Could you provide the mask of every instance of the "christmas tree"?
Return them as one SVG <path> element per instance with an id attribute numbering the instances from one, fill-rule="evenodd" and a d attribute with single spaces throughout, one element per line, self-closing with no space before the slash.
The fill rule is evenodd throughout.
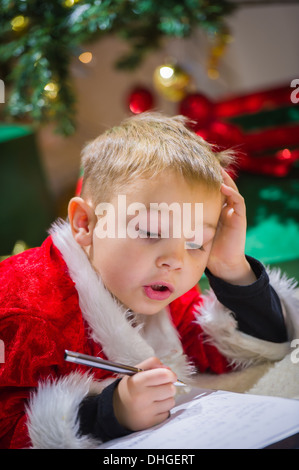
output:
<path id="1" fill-rule="evenodd" d="M 1 78 L 10 89 L 6 112 L 14 118 L 26 118 L 38 123 L 53 121 L 57 122 L 58 130 L 66 135 L 73 134 L 75 127 L 75 98 L 69 70 L 71 61 L 80 54 L 82 44 L 99 39 L 109 34 L 118 35 L 130 45 L 129 53 L 124 57 L 120 57 L 116 66 L 123 69 L 133 69 L 139 65 L 146 54 L 161 45 L 161 40 L 166 37 L 188 37 L 198 26 L 214 32 L 223 28 L 224 17 L 234 11 L 234 5 L 231 1 L 179 0 L 165 0 L 161 2 L 150 0 L 58 0 L 50 2 L 45 0 L 0 0 L 0 70 Z"/>

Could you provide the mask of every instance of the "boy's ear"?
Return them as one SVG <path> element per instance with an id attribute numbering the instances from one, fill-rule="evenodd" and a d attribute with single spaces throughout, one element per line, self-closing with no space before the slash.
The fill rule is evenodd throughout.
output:
<path id="1" fill-rule="evenodd" d="M 68 215 L 73 235 L 78 244 L 82 246 L 89 246 L 92 242 L 93 230 L 96 224 L 96 217 L 94 211 L 90 205 L 80 197 L 75 197 L 70 200 L 68 207 Z"/>

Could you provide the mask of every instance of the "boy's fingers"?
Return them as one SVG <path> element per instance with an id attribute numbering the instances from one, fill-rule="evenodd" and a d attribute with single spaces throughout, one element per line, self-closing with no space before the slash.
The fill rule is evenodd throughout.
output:
<path id="1" fill-rule="evenodd" d="M 175 398 L 174 400 L 173 396 L 162 401 L 156 401 L 155 404 L 155 413 L 156 415 L 160 415 L 162 413 L 167 413 L 169 414 L 171 409 L 175 406 Z"/>
<path id="2" fill-rule="evenodd" d="M 224 211 L 229 213 L 230 209 L 232 209 L 238 214 L 242 216 L 246 215 L 246 208 L 244 203 L 244 199 L 239 192 L 236 192 L 232 187 L 225 185 L 227 184 L 222 184 L 221 190 L 222 192 L 226 197 L 226 207 L 224 207 Z"/>
<path id="3" fill-rule="evenodd" d="M 154 368 L 156 369 L 145 370 L 147 371 L 140 372 L 133 377 L 136 382 L 142 381 L 146 387 L 151 387 L 160 386 L 164 384 L 173 384 L 177 379 L 176 375 L 170 370 L 165 368 Z"/>
<path id="4" fill-rule="evenodd" d="M 167 412 L 162 412 L 155 415 L 151 424 L 151 426 L 154 426 L 162 423 L 167 419 L 168 419 L 170 415 L 170 411 L 165 411 Z"/>
<path id="5" fill-rule="evenodd" d="M 166 368 L 160 360 L 156 357 L 151 357 L 147 359 L 138 364 L 136 367 L 144 370 L 148 370 L 152 369 L 165 367 Z"/>
<path id="6" fill-rule="evenodd" d="M 170 401 L 172 404 L 176 393 L 176 388 L 172 383 L 168 383 L 163 385 L 157 386 L 154 387 L 154 391 L 152 387 L 151 390 L 154 402 L 163 402 L 165 405 L 165 407 L 168 406 L 166 402 Z"/>
<path id="7" fill-rule="evenodd" d="M 222 168 L 221 167 L 221 171 L 223 179 L 224 184 L 226 184 L 228 186 L 232 187 L 235 191 L 239 192 L 238 188 L 235 182 L 234 181 L 226 171 Z"/>

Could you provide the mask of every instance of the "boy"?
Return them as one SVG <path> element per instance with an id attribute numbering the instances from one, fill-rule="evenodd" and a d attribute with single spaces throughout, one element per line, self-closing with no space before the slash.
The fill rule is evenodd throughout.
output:
<path id="1" fill-rule="evenodd" d="M 276 273 L 268 275 L 261 263 L 244 255 L 246 220 L 244 201 L 232 179 L 221 167 L 228 164 L 232 155 L 228 153 L 214 153 L 209 145 L 186 128 L 181 117 L 170 118 L 154 113 L 133 117 L 99 137 L 85 148 L 82 159 L 84 174 L 81 196 L 70 200 L 68 212 L 69 222 L 60 222 L 52 227 L 50 235 L 40 248 L 29 250 L 2 263 L 0 339 L 5 343 L 5 363 L 1 365 L 1 447 L 72 448 L 93 448 L 103 441 L 164 422 L 174 404 L 176 377 L 192 385 L 192 373 L 207 371 L 221 373 L 265 360 L 280 360 L 289 350 L 289 340 L 293 333 L 292 322 L 297 313 L 294 286 Z M 145 370 L 131 377 L 116 377 L 106 371 L 94 369 L 91 376 L 87 369 L 64 362 L 64 349 L 102 357 L 123 364 L 137 365 Z M 195 286 L 205 270 L 213 291 L 202 297 Z M 183 212 L 170 215 L 165 208 L 180 208 Z M 126 202 L 126 212 L 120 204 L 120 195 Z M 193 210 L 202 207 L 203 212 Z"/>

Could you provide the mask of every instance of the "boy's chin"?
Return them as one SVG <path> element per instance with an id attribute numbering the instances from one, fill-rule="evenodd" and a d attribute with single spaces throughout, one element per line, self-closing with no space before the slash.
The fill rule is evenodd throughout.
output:
<path id="1" fill-rule="evenodd" d="M 146 305 L 142 304 L 138 305 L 134 305 L 134 308 L 130 310 L 133 311 L 135 313 L 145 315 L 153 315 L 157 314 L 167 306 L 168 304 L 165 305 L 164 303 L 161 305 Z"/>
<path id="2" fill-rule="evenodd" d="M 156 306 L 152 306 L 144 308 L 139 308 L 141 309 L 137 312 L 140 313 L 142 315 L 157 315 L 157 313 L 162 312 L 160 311 L 167 307 L 168 303 L 167 305 Z"/>
<path id="3" fill-rule="evenodd" d="M 139 312 L 140 313 L 144 315 L 148 315 L 149 316 L 158 314 L 161 310 L 164 310 L 162 309 L 166 307 L 162 307 L 159 309 L 147 309 L 143 311 Z"/>

